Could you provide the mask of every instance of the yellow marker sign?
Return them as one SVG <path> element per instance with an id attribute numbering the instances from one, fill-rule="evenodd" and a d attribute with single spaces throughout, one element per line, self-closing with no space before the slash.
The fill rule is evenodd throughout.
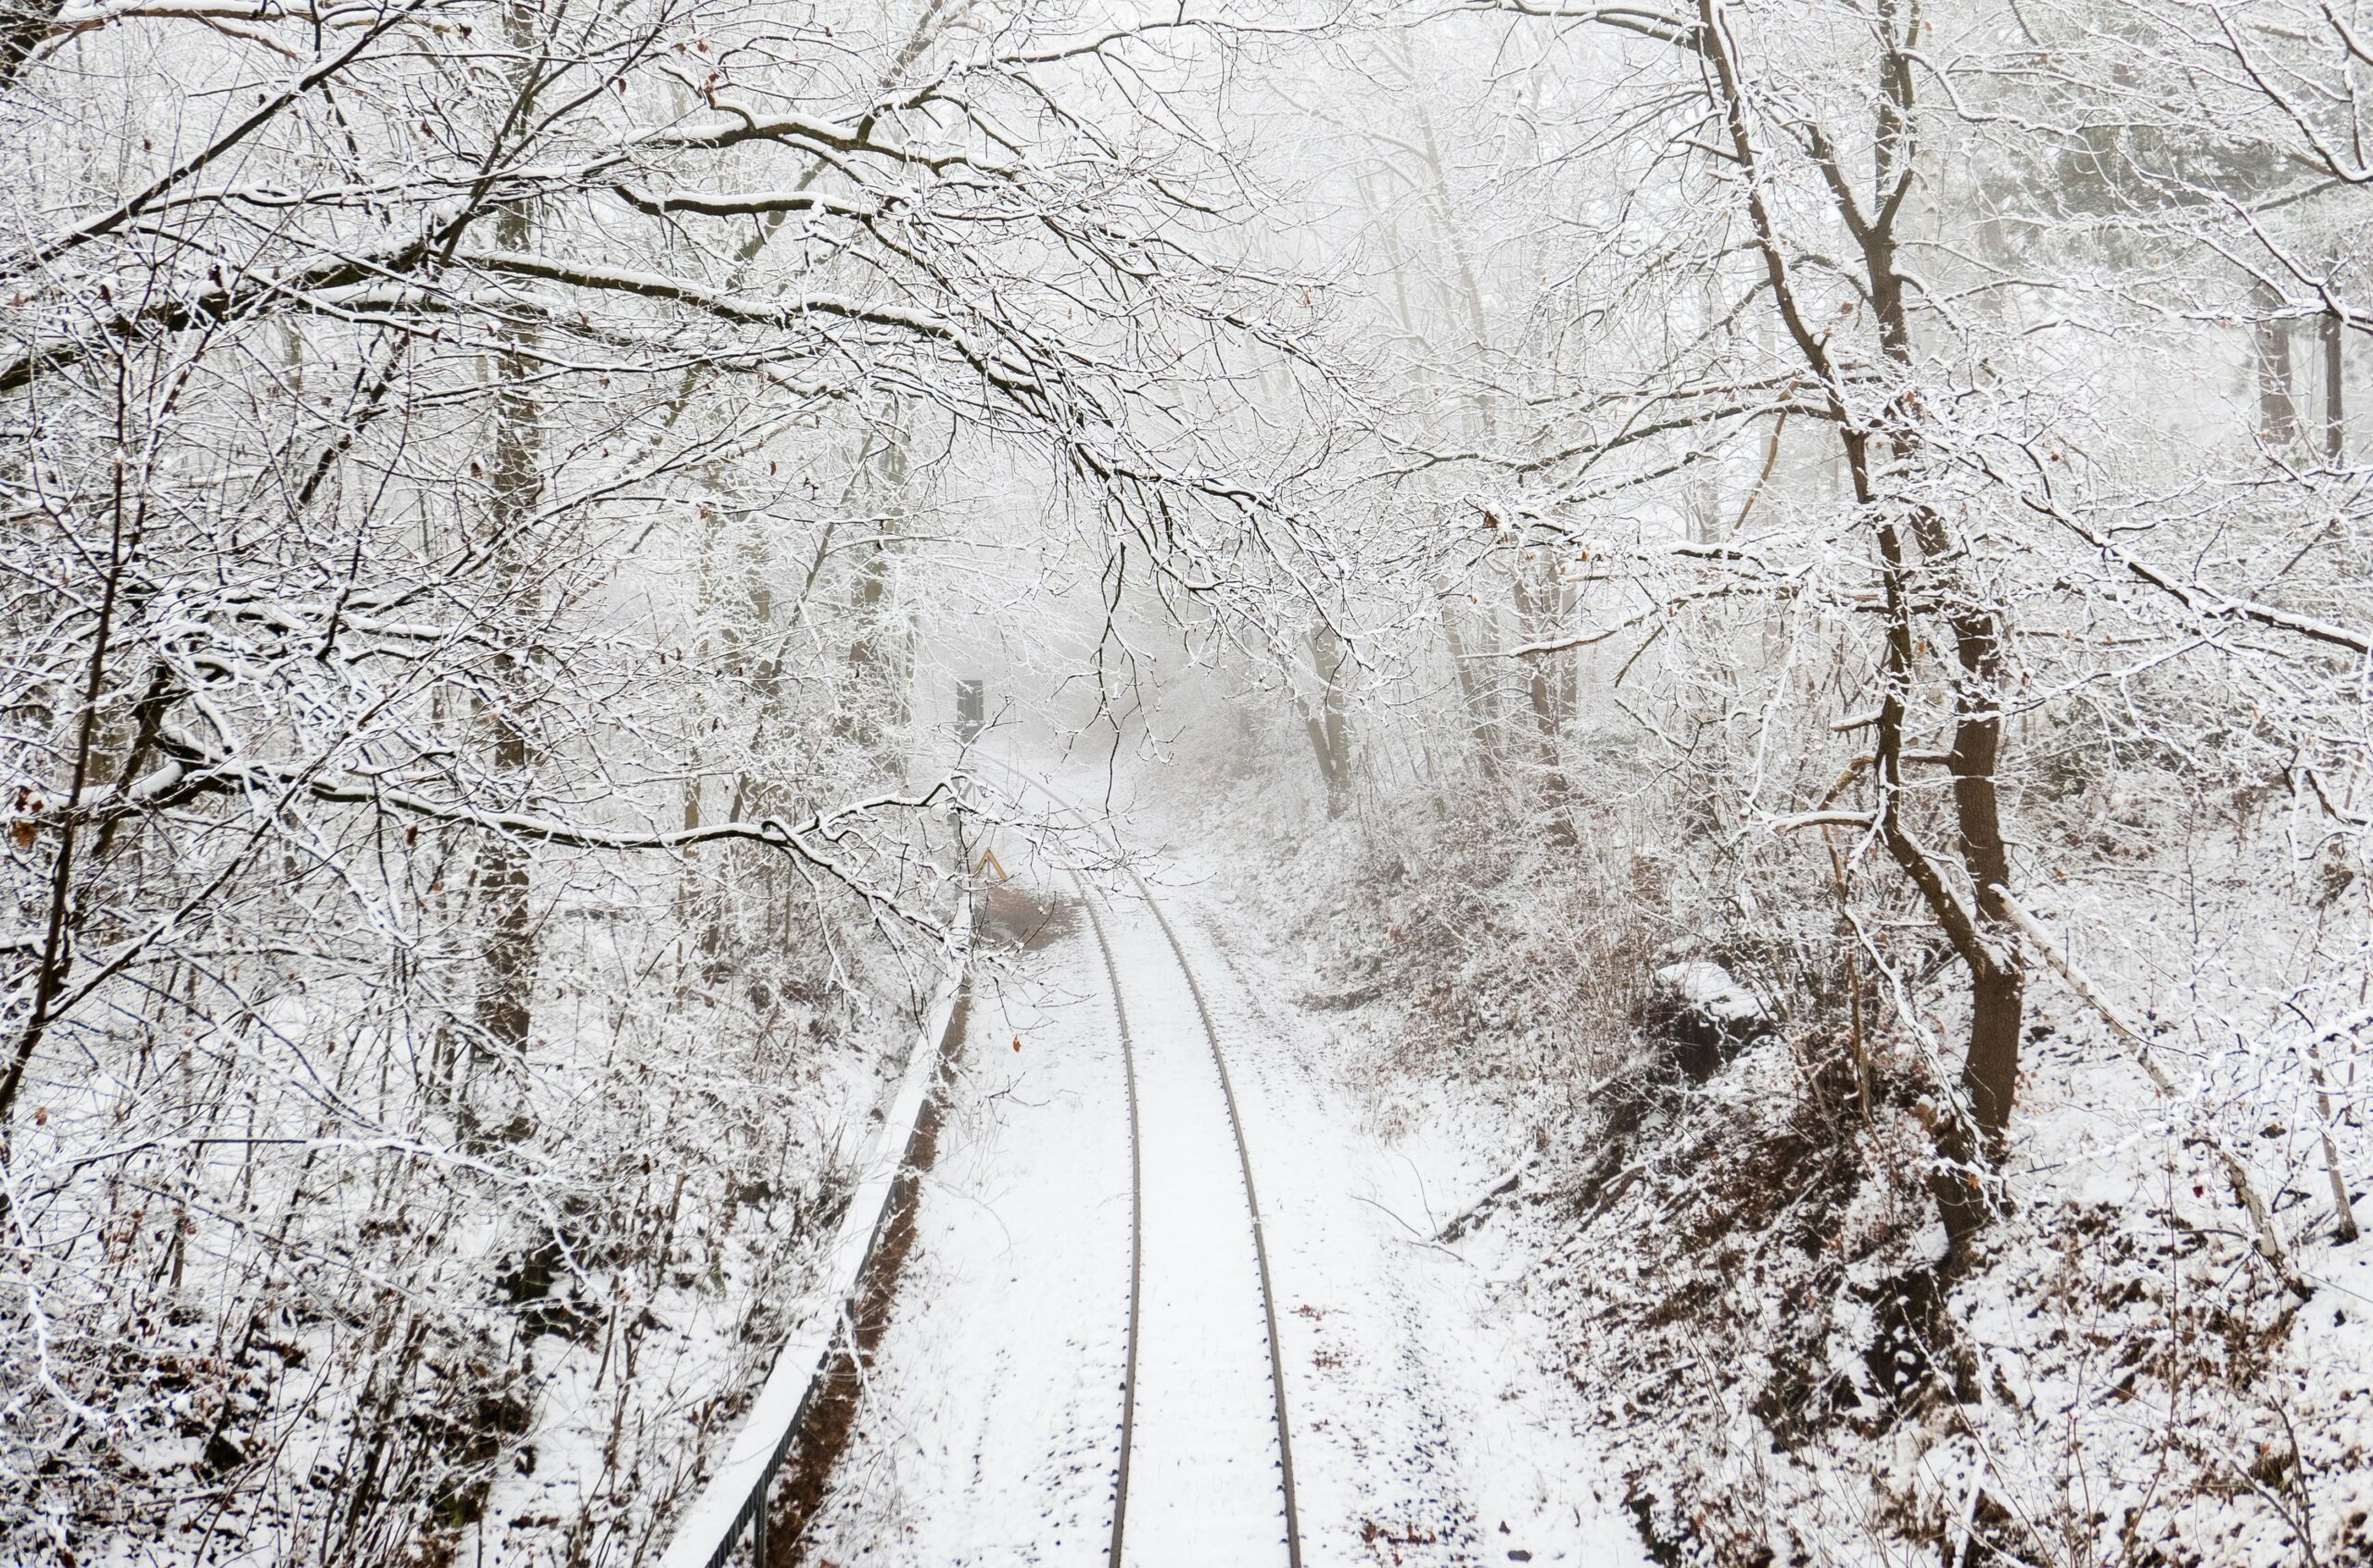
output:
<path id="1" fill-rule="evenodd" d="M 975 868 L 976 874 L 990 867 L 994 867 L 1000 882 L 1010 880 L 1009 875 L 992 850 L 984 849 Z"/>

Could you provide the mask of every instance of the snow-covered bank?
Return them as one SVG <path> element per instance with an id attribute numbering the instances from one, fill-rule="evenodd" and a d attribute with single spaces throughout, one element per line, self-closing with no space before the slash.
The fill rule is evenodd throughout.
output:
<path id="1" fill-rule="evenodd" d="M 2366 1561 L 2373 1544 L 2373 1243 L 2333 1240 L 2316 1122 L 2258 1113 L 2244 1151 L 2316 1295 L 2302 1304 L 2257 1260 L 2195 1104 L 2165 1104 L 2083 1001 L 2039 986 L 2002 1214 L 1965 1278 L 1938 1275 L 1943 1238 L 1927 1184 L 1936 1070 L 1903 1035 L 1872 1053 L 1866 1095 L 1819 999 L 1786 993 L 1784 967 L 1757 965 L 1728 914 L 1686 893 L 1639 898 L 1639 872 L 1601 879 L 1613 841 L 1529 851 L 1386 805 L 1330 825 L 1314 800 L 1266 778 L 1238 778 L 1225 796 L 1206 784 L 1175 836 L 1216 837 L 1211 874 L 1230 898 L 1231 948 L 1261 950 L 1357 1086 L 1365 1120 L 1421 1170 L 1446 1135 L 1461 1150 L 1410 1243 L 1516 1171 L 1518 1182 L 1459 1227 L 1458 1251 L 1488 1248 L 1503 1315 L 1539 1322 L 1577 1408 L 1570 1450 L 1597 1460 L 1636 1543 L 1664 1563 L 2111 1562 L 2273 1564 Z M 1698 1082 L 1655 1033 L 1654 970 L 1732 957 L 1780 1031 L 1734 1048 Z M 2054 904 L 2092 912 L 2087 935 L 2166 958 L 2177 938 L 2136 912 L 2118 931 L 2113 882 Z M 2287 923 L 2229 856 L 2217 884 L 2237 937 Z M 2190 967 L 2191 1002 L 2157 993 L 2164 1051 L 2184 1050 L 2164 1020 L 2178 1005 L 2209 1013 L 2206 972 Z M 2251 1111 L 2248 1095 L 2194 1081 L 2227 1133 Z M 2344 1169 L 2364 1169 L 2366 1132 L 2342 1118 L 2332 1126 Z M 1792 917 L 1770 904 L 1758 912 L 1768 934 Z M 1631 958 L 1629 976 L 1576 972 Z M 2117 968 L 2123 984 L 2167 969 Z"/>
<path id="2" fill-rule="evenodd" d="M 41 1134 L 13 1151 L 20 1181 L 42 1182 L 68 1152 L 127 1123 L 167 1135 L 126 1158 L 86 1211 L 115 1239 L 66 1281 L 89 1294 L 50 1296 L 50 1344 L 1 1346 L 20 1375 L 43 1372 L 87 1401 L 79 1424 L 19 1418 L 0 1456 L 14 1473 L 0 1560 L 14 1563 L 212 1563 L 254 1568 L 349 1552 L 388 1562 L 443 1554 L 516 1564 L 630 1561 L 664 1540 L 668 1517 L 733 1429 L 782 1336 L 810 1305 L 817 1244 L 846 1198 L 847 1166 L 913 1031 L 901 1007 L 854 1008 L 775 943 L 665 919 L 618 917 L 688 906 L 672 879 L 620 885 L 589 878 L 565 891 L 544 934 L 538 1049 L 518 1092 L 532 1134 L 491 1147 L 455 1136 L 450 1102 L 420 1092 L 406 1057 L 420 1043 L 377 1011 L 343 1012 L 339 988 L 266 975 L 282 1000 L 262 1019 L 187 1039 L 178 1062 L 95 1075 L 73 1101 L 46 1089 Z M 224 1143 L 174 1135 L 210 1078 L 242 1091 L 241 1138 Z M 144 1233 L 169 1225 L 182 1237 L 155 1272 L 122 1265 Z M 54 1194 L 33 1212 L 45 1229 L 78 1220 Z"/>

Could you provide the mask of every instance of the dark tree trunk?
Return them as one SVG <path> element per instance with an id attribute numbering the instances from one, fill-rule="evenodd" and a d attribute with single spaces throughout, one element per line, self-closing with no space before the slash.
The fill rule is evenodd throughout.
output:
<path id="1" fill-rule="evenodd" d="M 2327 459 L 2336 467 L 2342 462 L 2344 446 L 2344 372 L 2342 321 L 2338 313 L 2328 311 L 2319 322 L 2324 373 L 2324 449 Z"/>
<path id="2" fill-rule="evenodd" d="M 1306 724 L 1328 792 L 1328 816 L 1340 816 L 1349 805 L 1351 782 L 1351 743 L 1348 689 L 1342 677 L 1349 655 L 1340 637 L 1332 627 L 1322 624 L 1311 632 L 1313 665 L 1320 689 L 1318 713 L 1306 716 Z"/>
<path id="3" fill-rule="evenodd" d="M 491 1061 L 501 1070 L 525 1058 L 531 1038 L 538 944 L 531 906 L 531 870 L 526 844 L 490 830 L 481 836 L 475 870 L 479 929 L 477 992 L 474 1017 L 478 1031 L 469 1082 L 461 1096 L 462 1131 L 465 1141 L 524 1138 L 533 1131 L 523 1111 L 505 1114 L 487 1105 L 483 1069 Z M 491 481 L 491 553 L 502 562 L 524 609 L 537 598 L 527 533 L 542 490 L 538 461 L 537 405 L 527 388 L 534 373 L 529 335 L 519 330 L 497 359 Z M 522 695 L 520 656 L 506 651 L 496 659 L 496 709 L 489 716 L 491 773 L 502 787 L 505 806 L 516 806 L 527 793 L 534 752 L 523 714 L 501 705 Z M 526 249 L 532 235 L 532 216 L 524 205 L 513 204 L 498 213 L 497 239 L 506 249 Z M 514 13 L 510 19 L 515 45 L 527 23 Z"/>
<path id="4" fill-rule="evenodd" d="M 2274 291 L 2261 284 L 2252 295 L 2260 312 L 2253 325 L 2253 350 L 2259 394 L 2259 427 L 2264 439 L 2276 444 L 2288 443 L 2297 436 L 2300 425 L 2292 386 L 2291 346 L 2288 324 L 2274 313 L 2281 304 Z"/>
<path id="5" fill-rule="evenodd" d="M 2002 744 L 2003 622 L 1985 586 L 1963 562 L 1942 517 L 1915 506 L 1908 521 L 1922 559 L 1910 560 L 1901 525 L 1889 514 L 1879 476 L 1917 450 L 1922 436 L 1916 409 L 1906 400 L 1875 427 L 1845 398 L 1846 376 L 1829 347 L 1829 332 L 1808 321 L 1796 295 L 1790 257 L 1764 196 L 1750 105 L 1713 0 L 1701 0 L 1695 41 L 1708 64 L 1751 224 L 1777 307 L 1790 337 L 1825 392 L 1842 439 L 1857 505 L 1869 515 L 1877 555 L 1883 635 L 1872 775 L 1878 797 L 1874 827 L 1890 857 L 1912 886 L 1970 976 L 1972 1019 L 1961 1085 L 1966 1106 L 1948 1110 L 1937 1132 L 1947 1164 L 1935 1186 L 1958 1268 L 1989 1212 L 1982 1170 L 1998 1157 L 2015 1098 L 2024 980 L 2001 903 L 2010 875 L 1996 789 Z M 1914 358 L 1904 279 L 1895 267 L 1895 226 L 1913 184 L 1913 36 L 1919 19 L 1897 0 L 1880 0 L 1872 187 L 1860 196 L 1831 138 L 1815 131 L 1810 145 L 1843 224 L 1856 237 L 1884 357 L 1908 371 Z M 1950 637 L 1956 725 L 1950 757 L 1956 828 L 1977 907 L 1965 903 L 1906 819 L 1905 726 L 1922 650 L 1921 619 L 1940 616 Z"/>

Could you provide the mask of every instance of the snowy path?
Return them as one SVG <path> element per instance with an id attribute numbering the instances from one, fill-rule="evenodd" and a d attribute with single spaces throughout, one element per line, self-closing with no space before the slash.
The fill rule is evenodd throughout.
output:
<path id="1" fill-rule="evenodd" d="M 1155 885 L 1225 1051 L 1264 1216 L 1297 1470 L 1303 1561 L 1312 1564 L 1560 1562 L 1619 1568 L 1646 1561 L 1618 1507 L 1621 1486 L 1593 1471 L 1572 1397 L 1488 1238 L 1443 1248 L 1425 1239 L 1491 1172 L 1472 1152 L 1421 1135 L 1386 1144 L 1366 1128 L 1356 1098 L 1327 1073 L 1322 1031 L 1289 1000 L 1299 987 L 1222 938 L 1227 913 L 1212 892 L 1173 880 Z M 965 1088 L 920 1209 L 918 1247 L 831 1503 L 811 1535 L 809 1563 L 1096 1564 L 1108 1561 L 1120 1453 L 1130 1261 L 1130 1151 L 1120 1022 L 1093 924 L 1075 904 L 1072 928 L 974 997 Z M 1098 902 L 1138 1069 L 1143 1258 L 1139 1359 L 1123 1561 L 1134 1568 L 1250 1568 L 1287 1562 L 1275 1391 L 1246 1194 L 1217 1070 L 1181 963 L 1144 899 L 1116 891 Z"/>

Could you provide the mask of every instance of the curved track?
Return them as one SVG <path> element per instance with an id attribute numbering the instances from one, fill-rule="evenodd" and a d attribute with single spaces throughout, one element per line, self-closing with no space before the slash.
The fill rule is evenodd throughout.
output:
<path id="1" fill-rule="evenodd" d="M 1202 1048 L 1190 1062 L 1167 1018 L 1141 1007 L 1137 1022 L 1171 1030 L 1167 1042 L 1145 1042 L 1133 1031 L 1123 966 L 1106 920 L 1111 906 L 1076 877 L 1107 971 L 1119 1031 L 1129 1105 L 1132 1197 L 1131 1286 L 1109 1568 L 1149 1568 L 1168 1563 L 1251 1562 L 1263 1543 L 1254 1535 L 1281 1522 L 1287 1568 L 1301 1568 L 1301 1538 L 1287 1398 L 1270 1264 L 1243 1125 L 1226 1060 L 1203 993 L 1176 933 L 1142 877 L 1129 877 L 1161 936 L 1161 949 L 1190 1002 Z M 1259 1419 L 1274 1430 L 1276 1476 L 1273 1501 L 1263 1507 L 1250 1453 L 1243 1361 L 1249 1334 L 1256 1329 L 1264 1345 L 1272 1395 Z M 1247 1225 L 1236 1232 L 1210 1200 L 1218 1181 L 1209 1137 L 1197 1134 L 1221 1110 Z M 1148 1318 L 1148 1143 L 1154 1147 L 1153 1357 L 1143 1356 Z M 1260 1299 L 1257 1326 L 1228 1309 L 1226 1275 L 1248 1273 Z M 1086 827 L 1086 814 L 1045 785 L 1015 777 Z M 1163 1091 L 1160 1119 L 1149 1131 L 1145 1108 L 1148 1078 Z M 1172 983 L 1140 965 L 1132 968 L 1141 993 Z M 1132 1500 L 1139 1501 L 1140 1536 L 1128 1536 Z M 1149 1372 L 1153 1397 L 1140 1401 Z M 1142 1447 L 1157 1462 L 1140 1465 Z M 1150 1043 L 1156 1059 L 1140 1062 Z"/>

